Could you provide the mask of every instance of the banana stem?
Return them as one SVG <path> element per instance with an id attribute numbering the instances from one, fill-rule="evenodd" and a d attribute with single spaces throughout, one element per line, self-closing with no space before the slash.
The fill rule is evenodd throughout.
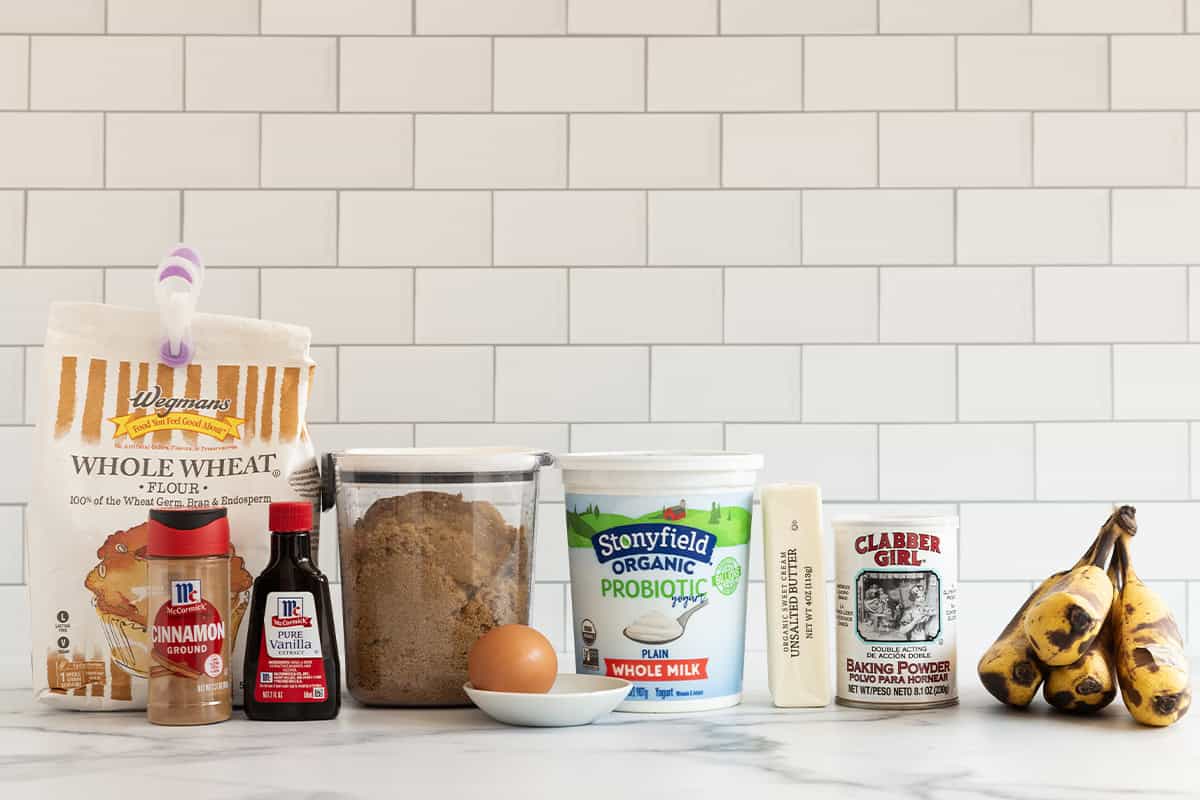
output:
<path id="1" fill-rule="evenodd" d="M 1137 529 L 1136 520 L 1136 511 L 1133 506 L 1124 505 L 1115 510 L 1105 522 L 1093 544 L 1076 565 L 1088 564 L 1103 568 L 1113 550 L 1117 539 L 1126 535 L 1131 536 L 1135 534 Z"/>

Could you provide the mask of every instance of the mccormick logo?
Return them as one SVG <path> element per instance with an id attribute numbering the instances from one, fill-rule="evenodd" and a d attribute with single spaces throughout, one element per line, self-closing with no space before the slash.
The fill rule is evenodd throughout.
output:
<path id="1" fill-rule="evenodd" d="M 125 435 L 134 440 L 156 431 L 180 430 L 203 434 L 223 442 L 227 438 L 238 439 L 242 436 L 239 428 L 246 420 L 230 416 L 205 416 L 199 412 L 208 411 L 223 414 L 231 409 L 231 401 L 227 399 L 213 399 L 164 396 L 160 386 L 156 385 L 152 389 L 139 392 L 129 398 L 130 407 L 136 409 L 135 413 L 109 418 L 117 426 L 113 438 L 118 439 Z"/>
<path id="2" fill-rule="evenodd" d="M 303 597 L 282 597 L 277 599 L 277 614 L 271 618 L 271 624 L 276 628 L 299 627 L 312 627 L 312 617 L 304 617 Z"/>
<path id="3" fill-rule="evenodd" d="M 919 556 L 923 552 L 940 554 L 940 537 L 931 534 L 911 532 L 883 532 L 857 537 L 854 545 L 857 553 L 864 555 L 872 552 L 875 563 L 879 566 L 921 566 L 926 562 Z"/>
<path id="4" fill-rule="evenodd" d="M 201 581 L 197 579 L 178 581 L 171 581 L 170 588 L 170 607 L 182 607 L 195 605 L 201 602 L 202 593 L 201 588 Z"/>
<path id="5" fill-rule="evenodd" d="M 634 561 L 647 556 L 663 556 L 686 559 L 710 564 L 717 538 L 714 534 L 690 527 L 644 523 L 614 527 L 592 536 L 592 544 L 600 564 L 620 559 Z"/>

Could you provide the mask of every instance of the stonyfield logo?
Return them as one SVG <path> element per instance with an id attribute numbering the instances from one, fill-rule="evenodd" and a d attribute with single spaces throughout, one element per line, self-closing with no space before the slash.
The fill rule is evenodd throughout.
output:
<path id="1" fill-rule="evenodd" d="M 713 533 L 689 527 L 657 524 L 635 524 L 613 527 L 592 536 L 592 545 L 600 564 L 645 556 L 663 556 L 686 559 L 710 564 L 717 539 Z"/>
<path id="2" fill-rule="evenodd" d="M 129 403 L 134 413 L 108 418 L 117 426 L 112 438 L 118 439 L 124 436 L 137 440 L 150 433 L 177 430 L 206 435 L 223 442 L 226 438 L 239 439 L 241 435 L 239 428 L 246 420 L 224 415 L 233 407 L 230 399 L 189 398 L 164 395 L 160 386 L 156 385 L 152 389 L 141 391 L 129 397 Z M 213 412 L 214 416 L 206 416 L 200 412 Z"/>

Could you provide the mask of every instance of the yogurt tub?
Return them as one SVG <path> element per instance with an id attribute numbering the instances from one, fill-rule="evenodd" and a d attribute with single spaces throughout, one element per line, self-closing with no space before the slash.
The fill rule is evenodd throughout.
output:
<path id="1" fill-rule="evenodd" d="M 562 455 L 577 672 L 624 678 L 633 684 L 617 711 L 648 712 L 698 711 L 732 706 L 741 702 L 750 532 L 755 477 L 763 462 L 762 455 L 718 452 L 629 452 Z"/>

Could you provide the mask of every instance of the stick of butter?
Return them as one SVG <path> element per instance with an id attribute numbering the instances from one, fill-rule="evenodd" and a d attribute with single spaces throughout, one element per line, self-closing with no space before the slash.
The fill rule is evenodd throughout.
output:
<path id="1" fill-rule="evenodd" d="M 828 705 L 831 695 L 830 686 L 820 488 L 814 484 L 774 484 L 764 487 L 761 496 L 761 512 L 763 516 L 769 689 L 777 707 L 818 707 Z"/>

